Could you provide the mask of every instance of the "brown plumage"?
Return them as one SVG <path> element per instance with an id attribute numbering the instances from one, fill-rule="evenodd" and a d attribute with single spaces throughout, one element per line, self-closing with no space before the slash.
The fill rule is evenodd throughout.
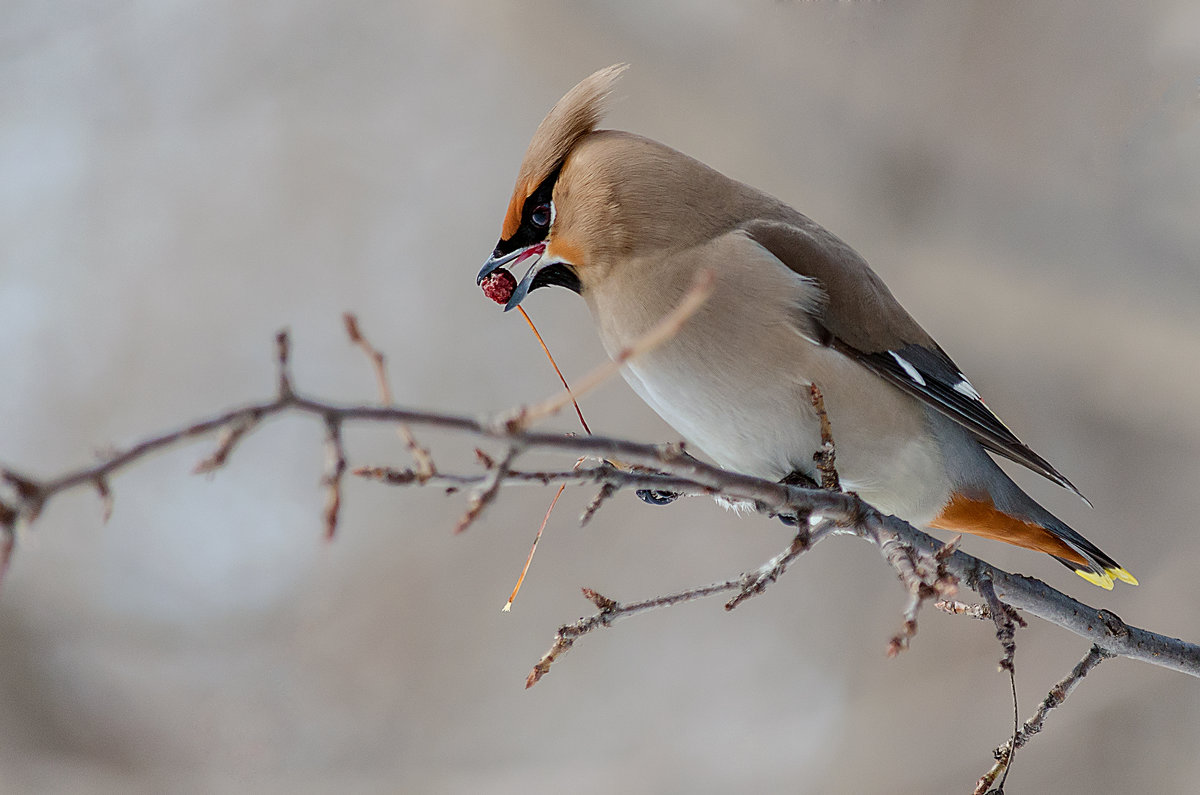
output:
<path id="1" fill-rule="evenodd" d="M 628 383 L 678 431 L 724 466 L 771 479 L 815 474 L 812 455 L 819 445 L 819 429 L 807 395 L 808 384 L 820 386 L 833 428 L 842 484 L 879 508 L 918 524 L 971 532 L 1051 554 L 1092 582 L 1111 589 L 1113 578 L 1137 582 L 1114 561 L 1027 496 L 999 468 L 985 450 L 1002 454 L 1073 490 L 1066 478 L 1024 444 L 987 408 L 957 366 L 905 310 L 866 262 L 843 241 L 784 203 L 657 142 L 628 132 L 597 130 L 605 99 L 624 66 L 613 66 L 589 76 L 559 101 L 539 126 L 524 158 L 495 251 L 480 273 L 480 280 L 503 266 L 531 262 L 506 305 L 510 309 L 540 286 L 563 285 L 584 297 L 610 355 L 634 341 L 678 302 L 700 269 L 714 271 L 717 292 L 673 339 L 622 369 Z"/>

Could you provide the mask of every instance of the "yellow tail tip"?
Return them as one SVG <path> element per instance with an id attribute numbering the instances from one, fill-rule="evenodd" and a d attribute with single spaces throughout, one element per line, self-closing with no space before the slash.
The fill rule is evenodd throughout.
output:
<path id="1" fill-rule="evenodd" d="M 1134 586 L 1139 584 L 1137 579 L 1124 568 L 1109 568 L 1105 571 L 1113 578 Z"/>
<path id="2" fill-rule="evenodd" d="M 1080 576 L 1092 584 L 1110 591 L 1113 589 L 1113 579 L 1106 570 L 1102 575 L 1089 570 L 1077 569 L 1074 571 Z"/>
<path id="3" fill-rule="evenodd" d="M 1138 585 L 1138 580 L 1126 570 L 1119 568 L 1107 568 L 1101 574 L 1085 569 L 1075 569 L 1076 573 L 1092 584 L 1107 590 L 1112 590 L 1114 585 L 1114 579 L 1134 586 Z"/>

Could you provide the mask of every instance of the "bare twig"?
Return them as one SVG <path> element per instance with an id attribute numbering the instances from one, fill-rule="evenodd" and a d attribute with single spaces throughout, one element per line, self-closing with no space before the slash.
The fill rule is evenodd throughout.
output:
<path id="1" fill-rule="evenodd" d="M 692 588 L 647 600 L 625 604 L 619 603 L 587 588 L 583 589 L 583 594 L 599 608 L 597 613 L 560 627 L 550 648 L 534 667 L 526 680 L 526 688 L 536 684 L 558 658 L 572 647 L 579 638 L 597 629 L 610 626 L 617 621 L 652 610 L 676 605 L 732 591 L 738 592 L 725 606 L 725 610 L 732 610 L 744 600 L 761 592 L 785 572 L 792 562 L 816 543 L 837 529 L 833 522 L 822 522 L 812 529 L 798 532 L 787 549 L 757 569 L 743 573 L 733 579 Z"/>
<path id="2" fill-rule="evenodd" d="M 788 549 L 768 561 L 757 570 L 741 576 L 738 581 L 742 584 L 738 594 L 728 601 L 724 606 L 727 611 L 732 610 L 751 597 L 763 593 L 768 586 L 776 581 L 799 556 L 836 529 L 836 523 L 822 520 L 816 527 L 810 529 L 807 522 L 801 524 Z"/>
<path id="3" fill-rule="evenodd" d="M 342 315 L 347 334 L 351 341 L 363 351 L 371 362 L 375 373 L 382 405 L 393 405 L 394 399 L 386 369 L 386 360 L 384 354 L 372 345 L 361 331 L 357 318 L 354 313 L 347 312 Z M 401 422 L 396 424 L 397 433 L 405 443 L 415 463 L 417 476 L 420 480 L 424 481 L 436 473 L 436 468 L 428 449 L 419 444 L 409 425 Z"/>
<path id="4" fill-rule="evenodd" d="M 999 663 L 999 669 L 1013 672 L 1015 668 L 1015 630 L 1018 622 L 1025 627 L 1025 622 L 1015 613 L 1011 607 L 1002 603 L 996 593 L 991 578 L 985 575 L 978 580 L 976 590 L 984 599 L 990 617 L 996 626 L 996 636 L 1002 647 L 1004 653 Z"/>
<path id="5" fill-rule="evenodd" d="M 276 334 L 276 354 L 278 385 L 278 395 L 281 400 L 288 398 L 294 395 L 290 370 L 290 339 L 288 329 L 283 329 Z"/>
<path id="6" fill-rule="evenodd" d="M 994 754 L 997 761 L 990 770 L 980 778 L 974 791 L 975 795 L 983 795 L 991 789 L 994 782 L 1006 772 L 1016 749 L 1023 747 L 1031 737 L 1041 731 L 1048 713 L 1061 705 L 1088 673 L 1103 661 L 1116 656 L 1111 652 L 1094 645 L 1070 673 L 1052 687 L 1035 712 L 1021 727 L 1009 741 L 995 750 Z"/>
<path id="7" fill-rule="evenodd" d="M 550 470 L 528 471 L 509 468 L 504 478 L 505 487 L 527 486 L 611 484 L 618 490 L 628 488 L 680 489 L 679 494 L 698 495 L 712 495 L 713 489 L 688 478 L 652 471 L 648 469 L 628 470 L 619 469 L 605 462 L 594 466 L 573 468 L 569 470 Z M 491 479 L 490 474 L 465 475 L 440 471 L 426 481 L 419 480 L 416 473 L 410 469 L 397 469 L 379 466 L 369 467 L 365 466 L 353 469 L 353 475 L 391 485 L 401 486 L 422 485 L 445 486 L 452 492 L 460 488 L 478 486 Z M 497 464 L 489 455 L 483 465 L 489 472 Z"/>
<path id="8" fill-rule="evenodd" d="M 341 421 L 335 417 L 326 416 L 326 456 L 325 473 L 321 481 L 327 488 L 327 497 L 323 513 L 326 539 L 331 540 L 336 533 L 342 499 L 341 484 L 347 466 L 341 431 Z"/>
<path id="9" fill-rule="evenodd" d="M 489 475 L 483 482 L 479 488 L 471 494 L 467 511 L 459 520 L 454 529 L 455 535 L 464 532 L 496 498 L 507 474 L 509 466 L 522 449 L 516 444 L 510 446 L 502 461 L 492 466 Z"/>
<path id="10" fill-rule="evenodd" d="M 900 631 L 890 639 L 887 648 L 887 655 L 892 658 L 907 649 L 918 630 L 917 616 L 922 606 L 927 600 L 952 597 L 957 591 L 958 579 L 948 571 L 946 562 L 955 549 L 961 537 L 957 537 L 943 545 L 932 554 L 922 553 L 898 534 L 886 529 L 880 529 L 878 539 L 881 553 L 893 568 L 909 594 L 909 599 L 903 612 L 903 621 Z"/>
<path id="11" fill-rule="evenodd" d="M 810 384 L 810 400 L 819 420 L 821 443 L 821 449 L 814 453 L 813 459 L 821 478 L 821 488 L 832 491 L 841 491 L 839 476 L 836 469 L 836 451 L 829 418 L 825 406 L 822 393 L 816 384 Z"/>
<path id="12" fill-rule="evenodd" d="M 1000 670 L 1007 672 L 1010 684 L 1013 712 L 1013 729 L 1009 751 L 995 787 L 996 793 L 1003 793 L 1003 788 L 1015 754 L 1015 744 L 1019 731 L 1019 711 L 1017 691 L 1015 681 L 1015 637 L 1016 621 L 1024 623 L 1011 607 L 1002 603 L 996 593 L 990 576 L 984 575 L 977 581 L 976 590 L 984 600 L 996 629 L 996 636 L 1002 647 L 1004 653 L 999 663 Z"/>
<path id="13" fill-rule="evenodd" d="M 559 628 L 551 647 L 533 668 L 526 681 L 527 688 L 537 683 L 549 670 L 554 661 L 571 648 L 578 638 L 596 629 L 610 626 L 619 620 L 652 610 L 696 600 L 742 587 L 742 579 L 737 579 L 689 589 L 683 591 L 638 602 L 621 604 L 601 596 L 590 589 L 583 589 L 584 595 L 599 607 L 598 613 Z"/>
<path id="14" fill-rule="evenodd" d="M 604 483 L 595 496 L 589 503 L 580 517 L 579 522 L 581 527 L 585 526 L 590 522 L 604 502 L 608 500 L 616 491 L 617 487 L 611 483 Z"/>
<path id="15" fill-rule="evenodd" d="M 937 608 L 952 615 L 963 615 L 980 620 L 990 620 L 991 616 L 990 612 L 986 606 L 978 603 L 966 603 L 955 600 L 939 600 L 933 605 Z"/>
<path id="16" fill-rule="evenodd" d="M 102 476 L 96 479 L 94 483 L 101 502 L 102 522 L 107 523 L 111 517 L 114 503 L 112 494 L 107 479 Z"/>
<path id="17" fill-rule="evenodd" d="M 193 469 L 193 474 L 204 474 L 211 473 L 225 464 L 238 442 L 257 425 L 259 418 L 251 413 L 231 423 L 220 431 L 217 447 L 212 454 L 199 462 Z"/>

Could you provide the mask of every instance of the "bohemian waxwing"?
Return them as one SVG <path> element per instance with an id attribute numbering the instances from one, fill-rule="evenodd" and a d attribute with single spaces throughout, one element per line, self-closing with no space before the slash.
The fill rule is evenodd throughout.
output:
<path id="1" fill-rule="evenodd" d="M 522 163 L 497 246 L 479 274 L 479 281 L 506 265 L 529 263 L 505 307 L 511 309 L 537 288 L 559 284 L 581 295 L 611 356 L 635 341 L 678 303 L 703 268 L 715 273 L 715 292 L 674 338 L 622 367 L 625 380 L 669 424 L 723 467 L 774 480 L 800 475 L 817 479 L 813 455 L 820 447 L 819 425 L 807 385 L 819 386 L 831 422 L 841 485 L 880 510 L 918 525 L 980 535 L 1052 555 L 1092 583 L 1111 590 L 1114 579 L 1137 584 L 1123 567 L 1024 493 L 989 457 L 990 450 L 1016 462 L 1079 494 L 1063 475 L 1018 439 L 986 406 L 953 361 L 901 306 L 865 261 L 842 240 L 785 204 L 658 142 L 627 132 L 596 129 L 607 96 L 624 65 L 598 70 L 569 91 L 538 126 Z"/>

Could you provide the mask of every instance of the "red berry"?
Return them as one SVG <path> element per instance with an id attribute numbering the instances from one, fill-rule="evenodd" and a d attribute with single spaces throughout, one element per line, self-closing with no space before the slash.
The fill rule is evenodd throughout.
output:
<path id="1" fill-rule="evenodd" d="M 481 284 L 484 294 L 490 299 L 499 304 L 506 305 L 516 288 L 516 281 L 513 275 L 507 270 L 500 268 L 485 277 Z"/>

